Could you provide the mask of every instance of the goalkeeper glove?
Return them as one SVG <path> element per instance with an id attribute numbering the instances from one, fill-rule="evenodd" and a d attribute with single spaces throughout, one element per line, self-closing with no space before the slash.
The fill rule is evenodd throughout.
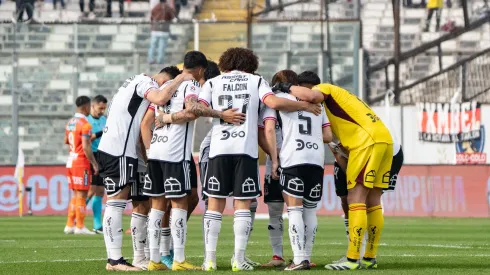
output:
<path id="1" fill-rule="evenodd" d="M 286 83 L 278 82 L 280 83 L 276 83 L 272 88 L 273 93 L 274 92 L 279 91 L 286 93 L 290 93 L 290 88 L 294 85 L 290 83 Z"/>

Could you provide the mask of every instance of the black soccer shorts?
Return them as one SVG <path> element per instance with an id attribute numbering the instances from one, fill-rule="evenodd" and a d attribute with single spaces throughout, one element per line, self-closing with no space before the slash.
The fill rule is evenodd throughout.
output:
<path id="1" fill-rule="evenodd" d="M 138 172 L 138 176 L 135 183 L 132 184 L 131 187 L 130 191 L 129 200 L 136 201 L 148 201 L 149 197 L 143 194 L 143 188 L 146 180 L 149 180 L 148 175 L 144 172 Z"/>
<path id="2" fill-rule="evenodd" d="M 303 165 L 287 168 L 281 168 L 280 183 L 283 192 L 287 195 L 298 198 L 302 198 L 304 201 L 314 203 L 320 201 L 322 197 L 324 168 L 322 167 L 314 165 Z"/>
<path id="3" fill-rule="evenodd" d="M 176 163 L 165 162 L 156 160 L 148 160 L 148 172 L 149 180 L 145 181 L 143 194 L 147 196 L 154 197 L 164 196 L 167 198 L 180 198 L 191 194 L 191 176 L 190 161 L 184 161 Z"/>
<path id="4" fill-rule="evenodd" d="M 138 163 L 138 159 L 131 158 L 126 156 L 120 157 L 116 157 L 108 154 L 99 150 L 96 153 L 96 159 L 99 165 L 99 174 L 103 179 L 108 198 L 114 196 L 120 193 L 126 186 L 136 182 Z"/>
<path id="5" fill-rule="evenodd" d="M 204 194 L 209 197 L 224 198 L 231 196 L 237 199 L 253 199 L 259 197 L 261 194 L 259 178 L 258 162 L 257 159 L 246 155 L 237 155 L 233 156 L 218 156 L 209 160 L 208 164 L 207 173 L 204 184 Z"/>

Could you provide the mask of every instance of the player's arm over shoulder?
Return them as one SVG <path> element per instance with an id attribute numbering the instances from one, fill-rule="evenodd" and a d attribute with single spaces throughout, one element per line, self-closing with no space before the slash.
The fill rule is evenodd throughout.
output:
<path id="1" fill-rule="evenodd" d="M 332 91 L 332 89 L 336 88 L 340 88 L 331 84 L 325 83 L 321 83 L 323 84 L 319 84 L 313 87 L 312 90 L 315 91 L 321 92 L 323 95 L 324 100 L 326 100 L 329 95 L 331 95 Z"/>

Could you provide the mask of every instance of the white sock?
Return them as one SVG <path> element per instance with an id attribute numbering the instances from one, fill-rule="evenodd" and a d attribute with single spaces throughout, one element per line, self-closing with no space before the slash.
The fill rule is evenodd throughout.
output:
<path id="1" fill-rule="evenodd" d="M 273 255 L 279 256 L 279 257 L 283 258 L 283 221 L 282 214 L 284 206 L 284 203 L 280 202 L 268 202 L 269 221 L 268 228 L 270 244 L 272 245 Z"/>
<path id="2" fill-rule="evenodd" d="M 161 231 L 160 253 L 161 256 L 169 256 L 170 254 L 170 249 L 171 235 L 171 231 L 169 227 L 165 228 L 162 228 Z"/>
<path id="3" fill-rule="evenodd" d="M 107 250 L 109 259 L 115 260 L 119 260 L 122 256 L 122 243 L 123 237 L 122 220 L 123 212 L 126 206 L 127 200 L 111 200 L 107 202 L 103 220 L 104 238 L 105 243 Z"/>
<path id="4" fill-rule="evenodd" d="M 362 244 L 360 254 L 360 258 L 362 259 L 365 253 L 366 249 L 366 245 L 368 241 L 369 236 L 368 235 L 368 231 L 366 230 L 364 235 Z"/>
<path id="5" fill-rule="evenodd" d="M 171 221 L 172 219 L 171 228 L 171 233 L 174 246 L 174 260 L 181 263 L 185 261 L 185 248 L 187 228 L 187 210 L 176 208 L 172 208 L 171 215 Z"/>
<path id="6" fill-rule="evenodd" d="M 303 211 L 303 219 L 305 226 L 305 260 L 311 261 L 311 256 L 317 230 L 318 222 L 316 212 L 316 207 L 314 208 L 304 208 Z"/>
<path id="7" fill-rule="evenodd" d="M 250 210 L 236 210 L 234 213 L 234 223 L 235 245 L 235 260 L 239 263 L 243 263 L 245 259 L 245 252 L 251 228 L 251 224 L 252 220 Z"/>
<path id="8" fill-rule="evenodd" d="M 206 254 L 206 261 L 212 261 L 216 264 L 216 251 L 219 234 L 221 229 L 222 219 L 222 214 L 218 212 L 214 211 L 207 210 L 204 215 L 204 235 Z"/>
<path id="9" fill-rule="evenodd" d="M 145 248 L 147 241 L 147 222 L 148 216 L 137 213 L 132 213 L 131 222 L 131 233 L 133 249 L 133 261 L 139 261 L 145 259 Z"/>
<path id="10" fill-rule="evenodd" d="M 161 223 L 164 213 L 164 211 L 152 208 L 149 215 L 148 224 L 148 237 L 150 253 L 150 260 L 157 263 L 161 262 L 160 257 L 160 253 L 159 253 L 161 237 Z"/>
<path id="11" fill-rule="evenodd" d="M 301 263 L 304 259 L 305 253 L 305 237 L 303 215 L 303 206 L 294 206 L 292 207 L 288 207 L 289 229 L 289 234 L 291 245 L 293 252 L 294 258 L 293 260 L 296 265 Z"/>
<path id="12" fill-rule="evenodd" d="M 145 227 L 146 229 L 146 236 L 147 236 L 144 249 L 145 257 L 147 259 L 151 258 L 150 257 L 149 241 L 148 238 L 148 216 L 147 218 Z"/>

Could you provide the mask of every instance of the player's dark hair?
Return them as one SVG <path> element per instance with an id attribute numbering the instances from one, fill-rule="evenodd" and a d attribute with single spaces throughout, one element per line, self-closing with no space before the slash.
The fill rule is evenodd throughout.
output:
<path id="1" fill-rule="evenodd" d="M 206 57 L 202 52 L 196 51 L 189 51 L 184 57 L 184 68 L 188 69 L 201 68 L 206 68 L 208 65 L 208 61 Z"/>
<path id="2" fill-rule="evenodd" d="M 253 51 L 245 48 L 234 47 L 236 48 L 230 48 L 225 51 L 221 56 L 219 60 L 219 67 L 223 72 L 227 72 L 235 70 L 242 71 L 248 73 L 253 73 L 257 70 L 258 66 L 258 58 Z"/>
<path id="3" fill-rule="evenodd" d="M 298 85 L 298 76 L 294 71 L 290 70 L 281 70 L 274 75 L 271 82 L 271 85 L 275 85 L 276 83 L 283 82 L 290 83 L 294 85 Z"/>
<path id="4" fill-rule="evenodd" d="M 319 85 L 321 82 L 321 81 L 318 75 L 315 73 L 311 71 L 305 71 L 298 75 L 298 82 L 300 85 L 303 84 Z"/>
<path id="5" fill-rule="evenodd" d="M 99 95 L 95 96 L 92 100 L 92 102 L 99 103 L 103 103 L 107 104 L 108 101 L 107 98 L 102 95 Z"/>
<path id="6" fill-rule="evenodd" d="M 206 81 L 220 75 L 220 71 L 218 65 L 213 61 L 208 60 L 208 65 L 204 72 L 204 80 L 206 80 Z"/>
<path id="7" fill-rule="evenodd" d="M 88 104 L 90 104 L 91 101 L 89 97 L 87 96 L 79 96 L 78 98 L 77 96 L 75 103 L 78 108 Z"/>
<path id="8" fill-rule="evenodd" d="M 164 68 L 159 72 L 161 73 L 165 73 L 169 75 L 173 79 L 178 76 L 181 72 L 176 66 L 168 66 Z"/>

